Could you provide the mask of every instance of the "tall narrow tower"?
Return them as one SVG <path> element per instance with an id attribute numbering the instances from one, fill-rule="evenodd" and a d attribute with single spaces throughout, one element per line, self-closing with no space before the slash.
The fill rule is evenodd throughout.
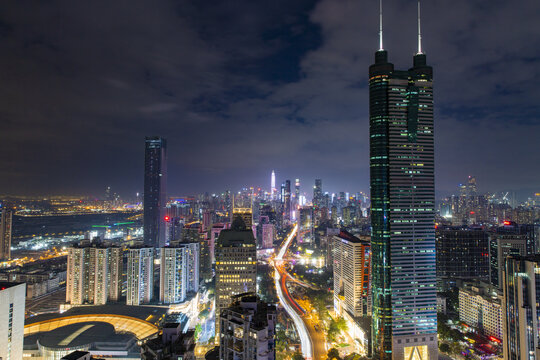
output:
<path id="1" fill-rule="evenodd" d="M 372 240 L 372 295 L 373 307 L 372 328 L 373 354 L 375 359 L 437 359 L 436 277 L 435 264 L 434 194 L 434 147 L 433 124 L 432 68 L 428 65 L 420 44 L 420 31 L 418 52 L 413 58 L 413 67 L 405 71 L 394 69 L 394 65 L 388 62 L 388 53 L 382 47 L 382 24 L 380 30 L 380 48 L 375 54 L 375 62 L 369 69 L 370 109 L 370 167 Z"/>
<path id="2" fill-rule="evenodd" d="M 276 189 L 276 185 L 275 174 L 274 169 L 271 174 L 271 200 L 275 200 Z"/>
<path id="3" fill-rule="evenodd" d="M 164 222 L 166 202 L 166 181 L 167 177 L 166 162 L 167 152 L 166 139 L 159 137 L 147 137 L 145 141 L 145 162 L 144 185 L 144 245 L 152 247 L 161 247 L 165 246 L 165 226 Z"/>

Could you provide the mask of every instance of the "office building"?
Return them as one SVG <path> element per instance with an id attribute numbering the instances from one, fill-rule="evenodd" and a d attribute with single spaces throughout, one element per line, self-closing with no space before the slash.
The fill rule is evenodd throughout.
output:
<path id="1" fill-rule="evenodd" d="M 187 291 L 188 253 L 188 249 L 185 247 L 165 247 L 160 249 L 160 292 L 159 301 L 164 304 L 175 304 L 185 301 Z"/>
<path id="2" fill-rule="evenodd" d="M 167 152 L 166 139 L 159 137 L 146 137 L 145 142 L 145 162 L 144 185 L 144 245 L 156 248 L 165 246 L 165 228 L 164 223 L 167 197 L 166 193 L 167 175 Z"/>
<path id="3" fill-rule="evenodd" d="M 189 243 L 184 243 L 179 246 L 186 248 L 187 253 L 186 258 L 187 262 L 186 267 L 187 274 L 186 275 L 186 293 L 194 293 L 198 292 L 199 288 L 199 284 L 200 254 L 200 244 L 197 242 L 193 242 Z"/>
<path id="4" fill-rule="evenodd" d="M 304 243 L 312 243 L 314 240 L 314 226 L 313 211 L 313 207 L 309 206 L 299 208 L 298 226 L 297 237 L 297 241 L 299 244 Z"/>
<path id="5" fill-rule="evenodd" d="M 3 261 L 11 259 L 11 250 L 12 228 L 12 211 L 10 207 L 5 204 L 1 209 L 0 207 L 1 212 L 0 221 L 0 261 Z"/>
<path id="6" fill-rule="evenodd" d="M 483 335 L 495 337 L 497 340 L 502 341 L 503 335 L 503 325 L 502 292 L 497 288 L 487 283 L 478 281 L 474 282 L 466 282 L 459 287 L 459 320 L 476 329 Z"/>
<path id="7" fill-rule="evenodd" d="M 252 229 L 253 225 L 253 213 L 252 206 L 251 197 L 247 198 L 246 197 L 234 196 L 233 199 L 233 207 L 231 217 L 231 224 L 237 216 L 240 216 L 248 229 Z"/>
<path id="8" fill-rule="evenodd" d="M 437 280 L 441 288 L 446 288 L 447 285 L 454 286 L 457 279 L 473 279 L 489 281 L 490 262 L 489 255 L 489 244 L 490 238 L 488 233 L 484 230 L 480 228 L 454 227 L 440 227 L 436 229 L 436 262 Z"/>
<path id="9" fill-rule="evenodd" d="M 511 256 L 507 258 L 503 273 L 503 311 L 505 315 L 503 327 L 503 354 L 505 360 L 525 360 L 538 359 L 540 355 L 539 328 L 540 300 L 540 255 L 531 255 L 529 256 Z"/>
<path id="10" fill-rule="evenodd" d="M 395 69 L 382 45 L 382 24 L 381 20 L 380 46 L 375 55 L 375 62 L 369 69 L 370 119 L 370 152 L 372 281 L 373 310 L 372 331 L 373 356 L 375 360 L 397 359 L 438 359 L 437 335 L 434 206 L 434 159 L 432 69 L 427 63 L 419 40 L 419 50 L 413 58 L 413 67 L 404 71 Z"/>
<path id="11" fill-rule="evenodd" d="M 216 278 L 216 335 L 219 334 L 219 315 L 221 311 L 230 305 L 232 301 L 231 296 L 248 292 L 256 292 L 256 270 L 257 266 L 256 251 L 256 240 L 251 229 L 247 228 L 242 218 L 237 216 L 231 225 L 231 229 L 222 230 L 216 244 L 216 264 L 215 268 Z"/>
<path id="12" fill-rule="evenodd" d="M 275 329 L 277 317 L 276 312 L 276 306 L 268 304 L 258 299 L 256 293 L 249 293 L 247 294 L 240 294 L 232 297 L 232 304 L 228 307 L 222 310 L 220 314 L 220 328 L 222 329 L 220 336 L 219 359 L 252 360 L 275 360 Z"/>
<path id="13" fill-rule="evenodd" d="M 502 287 L 503 279 L 503 274 L 506 258 L 511 255 L 516 255 L 525 256 L 530 254 L 528 250 L 528 239 L 526 235 L 512 234 L 500 234 L 493 234 L 490 243 L 490 275 L 491 283 L 495 286 Z"/>
<path id="14" fill-rule="evenodd" d="M 136 305 L 149 304 L 153 297 L 153 290 L 154 248 L 133 248 L 127 250 L 127 280 L 126 303 L 128 305 Z"/>
<path id="15" fill-rule="evenodd" d="M 323 198 L 322 183 L 322 179 L 315 179 L 315 184 L 313 192 L 313 206 L 316 207 L 321 207 Z"/>
<path id="16" fill-rule="evenodd" d="M 262 248 L 265 249 L 269 249 L 273 248 L 273 243 L 275 236 L 275 228 L 274 224 L 266 223 L 267 224 L 262 224 Z"/>
<path id="17" fill-rule="evenodd" d="M 352 318 L 366 316 L 371 315 L 371 306 L 370 269 L 371 253 L 369 237 L 364 236 L 360 238 L 342 230 L 338 235 L 333 236 L 332 243 L 334 282 L 334 308 L 337 314 L 344 317 L 344 312 L 348 312 Z"/>
<path id="18" fill-rule="evenodd" d="M 22 283 L 0 282 L 0 359 L 7 360 L 19 360 L 23 358 L 24 323 L 25 321 L 25 291 L 26 285 Z"/>
<path id="19" fill-rule="evenodd" d="M 283 191 L 282 199 L 283 207 L 283 220 L 286 222 L 290 222 L 291 218 L 291 182 L 290 180 L 286 180 L 284 184 Z"/>
<path id="20" fill-rule="evenodd" d="M 105 247 L 94 244 L 90 246 L 76 246 L 68 248 L 67 265 L 66 296 L 66 303 L 73 305 L 81 305 L 86 304 L 103 305 L 110 301 L 114 302 L 119 300 L 121 293 L 123 262 L 123 256 L 122 249 L 117 247 Z"/>

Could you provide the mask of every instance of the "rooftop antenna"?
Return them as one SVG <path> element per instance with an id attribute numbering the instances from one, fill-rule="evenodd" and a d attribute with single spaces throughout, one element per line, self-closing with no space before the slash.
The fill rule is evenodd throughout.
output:
<path id="1" fill-rule="evenodd" d="M 423 54 L 421 44 L 421 13 L 420 0 L 418 0 L 418 50 L 417 54 Z"/>
<path id="2" fill-rule="evenodd" d="M 380 41 L 379 51 L 385 50 L 383 48 L 383 19 L 382 4 L 382 0 L 379 0 L 380 9 L 380 13 L 379 36 L 379 43 Z"/>

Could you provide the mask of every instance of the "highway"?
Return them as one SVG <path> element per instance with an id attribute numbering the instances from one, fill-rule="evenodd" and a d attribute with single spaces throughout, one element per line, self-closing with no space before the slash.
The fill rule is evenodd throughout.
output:
<path id="1" fill-rule="evenodd" d="M 275 275 L 275 280 L 278 297 L 288 314 L 292 319 L 300 339 L 303 356 L 307 360 L 317 360 L 326 359 L 326 350 L 325 346 L 326 340 L 323 332 L 316 316 L 305 312 L 307 311 L 290 295 L 286 284 L 290 281 L 298 283 L 303 286 L 312 287 L 290 276 L 286 271 L 283 265 L 283 258 L 295 236 L 298 229 L 298 225 L 295 226 L 282 245 L 274 259 Z"/>

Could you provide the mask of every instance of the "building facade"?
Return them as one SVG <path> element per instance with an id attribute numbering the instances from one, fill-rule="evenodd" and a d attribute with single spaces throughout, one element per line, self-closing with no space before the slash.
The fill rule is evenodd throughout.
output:
<path id="1" fill-rule="evenodd" d="M 219 341 L 219 315 L 223 309 L 227 308 L 232 303 L 232 296 L 248 292 L 256 292 L 256 272 L 257 268 L 256 247 L 256 240 L 251 229 L 247 228 L 241 217 L 236 217 L 233 222 L 230 229 L 221 230 L 216 246 L 216 264 L 215 268 L 216 278 L 216 337 Z"/>
<path id="2" fill-rule="evenodd" d="M 118 301 L 121 294 L 122 277 L 123 267 L 123 256 L 122 249 L 117 247 L 85 246 L 81 247 L 77 246 L 68 248 L 67 265 L 66 294 L 66 302 L 72 305 L 81 305 L 86 304 L 103 305 L 110 301 Z"/>
<path id="3" fill-rule="evenodd" d="M 7 360 L 18 360 L 23 359 L 23 345 L 24 333 L 25 311 L 25 291 L 26 285 L 23 283 L 0 282 L 0 359 Z"/>
<path id="4" fill-rule="evenodd" d="M 502 297 L 502 292 L 496 288 L 486 283 L 478 282 L 468 282 L 459 287 L 459 320 L 475 328 L 481 333 L 485 335 L 494 337 L 501 341 L 503 337 L 503 320 Z"/>
<path id="5" fill-rule="evenodd" d="M 420 49 L 413 59 L 413 67 L 406 71 L 395 70 L 393 64 L 388 61 L 388 54 L 382 47 L 381 39 L 381 49 L 375 53 L 375 62 L 369 70 L 370 116 L 370 152 L 372 280 L 373 312 L 372 331 L 373 355 L 375 359 L 408 359 L 412 356 L 424 360 L 437 358 L 436 274 L 434 212 L 435 199 L 434 186 L 434 158 L 432 68 L 426 64 L 426 57 Z"/>
<path id="6" fill-rule="evenodd" d="M 166 139 L 159 137 L 146 137 L 145 142 L 145 162 L 144 185 L 144 245 L 156 248 L 165 246 L 165 228 L 164 224 L 166 212 L 166 205 L 167 197 L 166 193 L 167 177 L 167 152 Z"/>
<path id="7" fill-rule="evenodd" d="M 12 210 L 8 206 L 4 205 L 1 209 L 0 224 L 0 261 L 3 261 L 11 259 L 11 250 L 12 228 Z"/>
<path id="8" fill-rule="evenodd" d="M 371 315 L 371 292 L 370 281 L 371 253 L 369 237 L 365 237 L 361 239 L 342 230 L 339 234 L 333 237 L 333 245 L 332 249 L 333 255 L 334 288 L 334 308 L 337 314 L 343 317 L 343 312 L 347 312 L 353 317 L 359 317 Z"/>
<path id="9" fill-rule="evenodd" d="M 490 267 L 489 248 L 490 236 L 485 230 L 478 228 L 456 227 L 450 227 L 442 228 L 440 227 L 436 229 L 436 262 L 437 282 L 442 283 L 455 282 L 456 279 L 476 279 L 485 281 L 489 280 Z"/>
<path id="10" fill-rule="evenodd" d="M 160 249 L 160 295 L 159 299 L 161 303 L 170 304 L 180 303 L 185 300 L 187 291 L 187 277 L 188 255 L 188 249 L 185 247 L 166 247 Z"/>
<path id="11" fill-rule="evenodd" d="M 533 255 L 529 256 L 511 256 L 507 258 L 503 274 L 503 311 L 505 315 L 503 326 L 503 354 L 505 360 L 528 360 L 540 358 L 539 326 L 540 310 L 540 255 Z"/>
<path id="12" fill-rule="evenodd" d="M 127 251 L 127 280 L 126 303 L 128 305 L 134 305 L 136 306 L 150 303 L 153 297 L 153 287 L 154 283 L 153 279 L 154 261 L 154 248 L 134 248 Z"/>
<path id="13" fill-rule="evenodd" d="M 260 301 L 255 293 L 242 294 L 232 297 L 232 304 L 228 307 L 222 310 L 220 314 L 220 327 L 222 330 L 220 336 L 219 359 L 252 360 L 275 360 L 275 329 L 277 316 L 276 313 L 276 306 Z"/>

